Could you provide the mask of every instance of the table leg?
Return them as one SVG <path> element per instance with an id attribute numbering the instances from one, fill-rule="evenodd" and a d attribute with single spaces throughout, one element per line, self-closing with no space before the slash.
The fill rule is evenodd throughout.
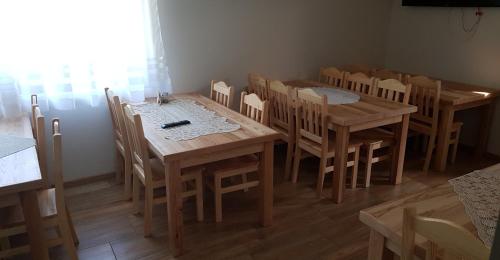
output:
<path id="1" fill-rule="evenodd" d="M 401 184 L 405 159 L 406 144 L 407 142 L 408 130 L 410 115 L 405 113 L 402 118 L 402 122 L 394 127 L 395 135 L 397 139 L 393 152 L 392 157 L 391 178 L 390 180 L 393 185 Z"/>
<path id="2" fill-rule="evenodd" d="M 264 150 L 261 155 L 260 159 L 259 170 L 259 177 L 260 183 L 259 187 L 260 199 L 259 203 L 260 219 L 262 226 L 266 227 L 272 225 L 273 215 L 273 171 L 274 149 L 274 142 L 268 142 L 264 144 Z"/>
<path id="3" fill-rule="evenodd" d="M 481 119 L 479 139 L 478 144 L 476 148 L 476 156 L 477 158 L 481 158 L 487 150 L 487 148 L 490 132 L 493 119 L 493 117 L 495 110 L 495 101 L 492 101 L 491 103 L 487 105 L 482 107 L 481 112 Z"/>
<path id="4" fill-rule="evenodd" d="M 437 146 L 435 152 L 435 157 L 434 168 L 439 171 L 444 171 L 446 168 L 448 154 L 449 148 L 449 141 L 452 127 L 454 118 L 454 113 L 455 111 L 451 108 L 446 107 L 441 111 L 441 115 L 439 121 L 438 137 Z"/>
<path id="5" fill-rule="evenodd" d="M 336 203 L 340 203 L 343 201 L 343 197 L 345 188 L 346 177 L 348 149 L 349 141 L 349 127 L 339 126 L 336 130 L 336 142 L 334 164 L 334 173 L 332 191 L 332 198 Z"/>
<path id="6" fill-rule="evenodd" d="M 44 231 L 38 203 L 37 194 L 35 190 L 20 193 L 20 198 L 23 210 L 23 212 L 26 224 L 26 228 L 28 233 L 31 249 L 32 258 L 36 259 L 49 260 L 48 249 L 47 244 L 44 235 Z"/>
<path id="7" fill-rule="evenodd" d="M 175 256 L 179 256 L 182 254 L 183 246 L 183 219 L 182 208 L 183 206 L 181 193 L 181 176 L 180 161 L 172 161 L 165 163 L 165 169 L 167 196 L 168 220 L 169 240 L 170 248 L 172 249 Z"/>
<path id="8" fill-rule="evenodd" d="M 383 235 L 376 231 L 372 229 L 370 233 L 369 243 L 368 254 L 368 260 L 379 260 L 383 259 L 384 251 L 384 247 L 385 239 Z"/>

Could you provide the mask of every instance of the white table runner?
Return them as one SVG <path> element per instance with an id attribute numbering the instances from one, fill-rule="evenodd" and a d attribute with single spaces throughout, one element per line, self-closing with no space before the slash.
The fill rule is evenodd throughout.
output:
<path id="1" fill-rule="evenodd" d="M 311 89 L 319 95 L 326 95 L 328 100 L 328 104 L 331 105 L 349 104 L 358 102 L 360 100 L 360 96 L 354 93 L 347 91 L 339 89 L 323 87 L 316 87 Z"/>
<path id="2" fill-rule="evenodd" d="M 152 103 L 133 105 L 133 110 L 140 114 L 144 125 L 151 127 L 156 130 L 159 135 L 165 138 L 175 141 L 180 141 L 193 139 L 201 136 L 219 133 L 225 133 L 235 131 L 240 129 L 240 125 L 228 122 L 226 118 L 222 117 L 191 100 L 185 99 L 177 99 L 169 102 L 169 103 L 160 105 Z M 176 122 L 183 120 L 189 120 L 191 124 L 165 129 L 160 128 L 162 124 Z"/>
<path id="3" fill-rule="evenodd" d="M 7 135 L 0 135 L 0 158 L 2 158 L 18 152 L 29 148 L 35 146 L 35 140 L 32 138 L 25 138 Z"/>
<path id="4" fill-rule="evenodd" d="M 467 214 L 471 219 L 478 232 L 478 235 L 485 244 L 490 247 L 492 246 L 500 210 L 500 170 L 478 170 L 463 176 L 449 180 L 460 200 L 464 205 Z"/>

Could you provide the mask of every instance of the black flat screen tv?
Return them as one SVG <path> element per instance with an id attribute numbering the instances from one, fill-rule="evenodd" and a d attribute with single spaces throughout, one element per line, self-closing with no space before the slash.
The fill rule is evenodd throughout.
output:
<path id="1" fill-rule="evenodd" d="M 402 0 L 403 6 L 432 6 L 453 7 L 500 7 L 500 0 Z"/>

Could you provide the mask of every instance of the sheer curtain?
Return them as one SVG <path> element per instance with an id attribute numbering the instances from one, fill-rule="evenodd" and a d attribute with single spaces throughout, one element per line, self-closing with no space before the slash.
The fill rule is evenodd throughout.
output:
<path id="1" fill-rule="evenodd" d="M 1 0 L 0 8 L 0 117 L 17 116 L 29 107 L 30 94 L 39 94 L 39 102 L 44 109 L 74 109 L 80 106 L 96 106 L 103 102 L 104 87 L 109 87 L 129 101 L 139 101 L 150 96 L 155 96 L 158 90 L 170 92 L 171 84 L 164 58 L 164 52 L 158 15 L 157 0 Z"/>

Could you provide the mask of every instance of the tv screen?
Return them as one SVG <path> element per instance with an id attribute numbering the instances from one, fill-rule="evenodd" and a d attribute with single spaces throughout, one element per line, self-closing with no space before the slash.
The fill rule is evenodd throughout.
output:
<path id="1" fill-rule="evenodd" d="M 500 0 L 402 0 L 404 6 L 433 6 L 454 7 L 500 7 Z"/>

